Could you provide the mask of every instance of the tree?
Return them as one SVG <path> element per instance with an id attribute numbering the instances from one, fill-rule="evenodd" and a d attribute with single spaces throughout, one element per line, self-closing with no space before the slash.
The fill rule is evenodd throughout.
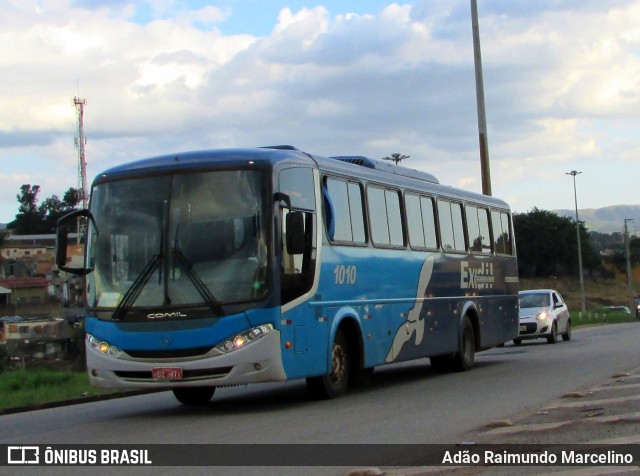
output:
<path id="1" fill-rule="evenodd" d="M 608 260 L 615 266 L 618 271 L 622 273 L 626 272 L 626 265 L 627 261 L 626 252 L 624 245 L 621 245 Z M 636 237 L 630 237 L 629 246 L 629 253 L 630 263 L 632 267 L 636 266 L 640 261 L 640 238 Z"/>
<path id="2" fill-rule="evenodd" d="M 12 229 L 17 234 L 46 234 L 55 232 L 57 220 L 65 214 L 75 209 L 81 200 L 79 189 L 71 188 L 66 191 L 61 202 L 57 194 L 47 198 L 38 206 L 38 195 L 40 191 L 40 185 L 35 185 L 25 184 L 21 186 L 21 190 L 17 197 L 19 204 L 18 213 L 14 221 L 8 224 L 7 228 Z"/>
<path id="3" fill-rule="evenodd" d="M 20 189 L 20 193 L 16 196 L 19 204 L 18 213 L 15 220 L 7 225 L 7 228 L 14 230 L 18 234 L 36 234 L 41 233 L 42 224 L 44 217 L 44 212 L 37 205 L 38 201 L 37 197 L 40 191 L 40 185 L 23 184 Z"/>
<path id="4" fill-rule="evenodd" d="M 569 218 L 560 216 L 553 212 L 538 209 L 534 207 L 533 211 L 523 214 L 515 214 L 513 218 L 514 230 L 516 238 L 519 273 L 524 277 L 541 277 L 567 275 L 573 275 L 578 273 L 578 261 L 577 238 L 575 221 Z M 600 255 L 594 250 L 585 227 L 581 222 L 579 230 L 580 234 L 583 268 L 589 271 L 601 268 Z"/>
<path id="5" fill-rule="evenodd" d="M 389 157 L 384 157 L 383 160 L 388 160 L 393 161 L 396 165 L 400 163 L 403 160 L 410 158 L 410 156 L 409 155 L 405 155 L 398 153 L 394 153 Z"/>
<path id="6" fill-rule="evenodd" d="M 62 201 L 61 201 L 56 194 L 44 200 L 40 208 L 44 210 L 44 233 L 51 233 L 55 232 L 57 221 L 58 219 L 76 208 L 81 200 L 81 195 L 78 189 L 70 188 L 64 194 Z"/>

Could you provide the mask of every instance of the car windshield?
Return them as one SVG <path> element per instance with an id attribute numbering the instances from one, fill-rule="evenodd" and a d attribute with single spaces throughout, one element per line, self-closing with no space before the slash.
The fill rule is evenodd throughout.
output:
<path id="1" fill-rule="evenodd" d="M 519 294 L 519 304 L 521 308 L 525 308 L 546 307 L 550 305 L 550 297 L 548 293 L 530 293 L 526 294 Z"/>
<path id="2" fill-rule="evenodd" d="M 116 309 L 113 317 L 117 318 L 136 308 L 211 307 L 219 315 L 224 304 L 251 301 L 263 297 L 267 292 L 265 280 L 267 263 L 267 250 L 263 201 L 264 180 L 258 171 L 220 171 L 177 174 L 115 181 L 96 185 L 92 193 L 91 210 L 95 220 L 90 226 L 88 260 L 95 272 L 87 277 L 88 305 L 95 308 Z"/>

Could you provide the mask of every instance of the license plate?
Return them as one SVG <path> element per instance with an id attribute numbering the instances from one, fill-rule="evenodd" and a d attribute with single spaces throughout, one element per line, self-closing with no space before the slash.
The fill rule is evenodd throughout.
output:
<path id="1" fill-rule="evenodd" d="M 183 376 L 182 368 L 168 367 L 159 367 L 152 369 L 152 378 L 159 380 L 182 380 Z"/>
<path id="2" fill-rule="evenodd" d="M 527 331 L 526 330 L 526 326 L 522 325 L 521 325 L 519 329 L 520 331 L 521 332 Z"/>

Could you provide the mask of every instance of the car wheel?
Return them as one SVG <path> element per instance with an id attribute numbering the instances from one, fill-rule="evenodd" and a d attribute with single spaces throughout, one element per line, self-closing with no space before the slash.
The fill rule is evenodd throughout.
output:
<path id="1" fill-rule="evenodd" d="M 567 321 L 567 325 L 565 333 L 562 336 L 563 341 L 569 341 L 571 338 L 571 322 L 569 321 Z"/>
<path id="2" fill-rule="evenodd" d="M 517 339 L 513 339 L 513 344 L 516 346 L 520 346 L 522 343 L 522 339 L 520 338 L 515 338 Z"/>
<path id="3" fill-rule="evenodd" d="M 547 342 L 550 344 L 555 344 L 557 341 L 557 324 L 554 322 L 552 326 L 551 332 L 549 336 L 547 338 Z"/>

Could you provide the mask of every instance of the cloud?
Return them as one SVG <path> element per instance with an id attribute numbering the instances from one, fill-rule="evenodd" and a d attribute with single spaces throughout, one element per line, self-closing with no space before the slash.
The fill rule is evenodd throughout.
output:
<path id="1" fill-rule="evenodd" d="M 166 152 L 189 149 L 291 143 L 309 151 L 325 155 L 358 154 L 380 157 L 396 152 L 412 155 L 406 166 L 428 170 L 445 183 L 480 191 L 477 127 L 469 1 L 394 3 L 375 13 L 334 15 L 329 5 L 295 9 L 283 7 L 269 35 L 224 35 L 217 26 L 234 18 L 231 10 L 208 6 L 190 9 L 180 2 L 77 1 L 10 1 L 0 12 L 1 75 L 0 160 L 4 186 L 0 196 L 0 222 L 15 215 L 15 195 L 25 175 L 40 180 L 44 197 L 76 185 L 74 94 L 88 99 L 85 120 L 90 176 L 117 163 Z M 627 167 L 640 148 L 636 120 L 640 90 L 640 3 L 630 1 L 490 0 L 479 4 L 485 91 L 494 191 L 525 207 L 566 208 L 565 197 L 554 192 L 541 194 L 530 184 L 531 170 L 543 167 L 554 177 L 577 161 L 622 161 Z M 593 207 L 613 204 L 600 194 L 589 198 Z M 590 180 L 586 170 L 580 180 Z"/>

